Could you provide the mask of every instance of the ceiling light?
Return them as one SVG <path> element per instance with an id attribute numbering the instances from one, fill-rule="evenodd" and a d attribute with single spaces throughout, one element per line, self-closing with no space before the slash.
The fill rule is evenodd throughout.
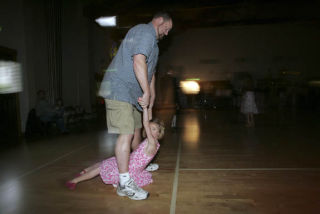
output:
<path id="1" fill-rule="evenodd" d="M 185 79 L 188 81 L 200 81 L 200 78 L 187 78 L 189 79 Z"/>
<path id="2" fill-rule="evenodd" d="M 115 27 L 117 24 L 116 16 L 109 16 L 107 17 L 102 17 L 98 18 L 95 20 L 100 26 L 105 27 Z"/>
<path id="3" fill-rule="evenodd" d="M 182 90 L 183 93 L 188 94 L 198 94 L 200 90 L 200 88 L 199 84 L 195 81 L 180 81 L 180 86 Z"/>

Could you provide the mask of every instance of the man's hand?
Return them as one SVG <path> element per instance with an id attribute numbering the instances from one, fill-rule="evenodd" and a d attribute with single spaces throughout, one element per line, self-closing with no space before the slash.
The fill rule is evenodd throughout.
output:
<path id="1" fill-rule="evenodd" d="M 141 98 L 142 104 L 147 107 L 148 107 L 150 100 L 150 94 L 148 93 L 144 93 L 142 97 Z"/>
<path id="2" fill-rule="evenodd" d="M 148 107 L 149 103 L 146 102 L 143 98 L 143 96 L 138 98 L 138 102 L 143 109 L 149 108 Z"/>

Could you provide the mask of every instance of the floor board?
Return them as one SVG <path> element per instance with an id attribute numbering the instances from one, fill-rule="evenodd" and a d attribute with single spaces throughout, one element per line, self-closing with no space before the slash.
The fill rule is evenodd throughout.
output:
<path id="1" fill-rule="evenodd" d="M 115 135 L 108 135 L 106 129 L 90 130 L 81 133 L 43 138 L 30 142 L 24 141 L 12 147 L 7 147 L 0 152 L 0 213 L 10 214 L 31 213 L 139 213 L 183 213 L 248 214 L 297 213 L 320 214 L 320 147 L 318 133 L 320 127 L 313 117 L 302 117 L 279 123 L 270 115 L 258 115 L 256 128 L 246 128 L 240 116 L 235 111 L 199 110 L 184 110 L 179 113 L 176 128 L 170 128 L 170 121 L 174 112 L 169 110 L 158 110 L 156 116 L 164 119 L 166 124 L 166 133 L 155 161 L 160 164 L 160 169 L 153 173 L 153 183 L 144 188 L 151 193 L 146 201 L 135 201 L 117 196 L 114 188 L 103 183 L 99 177 L 79 184 L 73 192 L 64 187 L 64 182 L 86 167 L 114 155 Z"/>

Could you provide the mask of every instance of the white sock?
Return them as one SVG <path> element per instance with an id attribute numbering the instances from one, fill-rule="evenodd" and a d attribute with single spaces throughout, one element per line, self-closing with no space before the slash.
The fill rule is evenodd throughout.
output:
<path id="1" fill-rule="evenodd" d="M 129 182 L 130 177 L 129 172 L 125 172 L 127 173 L 119 173 L 119 182 L 121 186 L 125 186 L 124 185 L 128 180 Z"/>

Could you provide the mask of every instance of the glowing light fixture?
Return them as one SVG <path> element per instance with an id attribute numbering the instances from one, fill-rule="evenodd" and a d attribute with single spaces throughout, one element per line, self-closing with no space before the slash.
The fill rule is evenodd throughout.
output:
<path id="1" fill-rule="evenodd" d="M 320 87 L 320 81 L 318 80 L 312 80 L 314 81 L 309 81 L 309 85 L 311 86 Z"/>
<path id="2" fill-rule="evenodd" d="M 189 79 L 185 79 L 188 81 L 200 81 L 200 78 L 187 78 Z"/>
<path id="3" fill-rule="evenodd" d="M 195 81 L 180 81 L 180 86 L 183 92 L 183 93 L 188 94 L 198 94 L 200 90 L 200 88 L 199 84 Z"/>
<path id="4" fill-rule="evenodd" d="M 10 61 L 4 61 L 0 60 L 0 94 L 14 93 L 21 92 L 22 90 L 22 81 L 21 66 L 19 63 Z"/>
<path id="5" fill-rule="evenodd" d="M 111 16 L 107 17 L 102 17 L 98 18 L 95 20 L 100 26 L 105 27 L 115 27 L 117 25 L 117 21 L 116 16 Z"/>

